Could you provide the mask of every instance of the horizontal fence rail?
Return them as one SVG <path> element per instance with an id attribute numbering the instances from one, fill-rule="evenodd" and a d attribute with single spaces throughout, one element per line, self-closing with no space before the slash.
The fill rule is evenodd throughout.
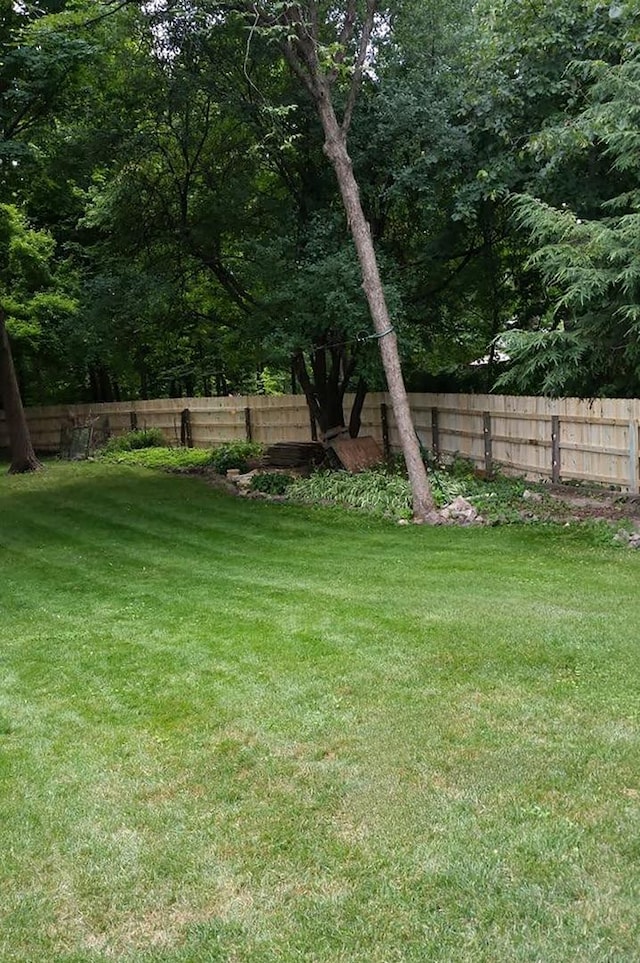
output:
<path id="1" fill-rule="evenodd" d="M 409 396 L 416 432 L 422 445 L 445 463 L 458 455 L 469 459 L 489 475 L 495 467 L 536 479 L 591 481 L 638 493 L 640 484 L 640 400 L 604 399 L 590 400 L 506 396 L 452 394 L 413 394 Z M 235 439 L 249 439 L 266 445 L 282 441 L 308 441 L 317 435 L 303 396 L 239 396 L 231 397 L 165 399 L 85 405 L 30 408 L 26 413 L 35 448 L 46 453 L 59 451 L 62 431 L 74 425 L 107 422 L 110 434 L 120 434 L 135 428 L 160 428 L 168 444 L 207 447 Z M 388 395 L 374 392 L 367 397 L 362 413 L 362 435 L 373 435 L 387 452 L 399 450 L 399 437 Z M 0 411 L 0 448 L 7 445 L 4 417 Z M 345 412 L 347 419 L 353 396 L 346 397 Z"/>

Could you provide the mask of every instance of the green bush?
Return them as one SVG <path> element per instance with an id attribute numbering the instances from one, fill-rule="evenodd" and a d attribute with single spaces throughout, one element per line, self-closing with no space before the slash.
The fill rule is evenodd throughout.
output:
<path id="1" fill-rule="evenodd" d="M 210 461 L 215 470 L 221 474 L 225 474 L 230 469 L 239 469 L 242 473 L 249 469 L 248 460 L 259 458 L 263 452 L 263 448 L 260 444 L 244 441 L 233 441 L 216 446 L 212 453 Z"/>
<path id="2" fill-rule="evenodd" d="M 152 428 L 132 431 L 126 433 L 122 435 L 110 438 L 102 451 L 108 453 L 132 451 L 157 447 L 166 447 L 166 442 L 163 434 L 160 428 Z"/>
<path id="3" fill-rule="evenodd" d="M 251 480 L 250 490 L 273 495 L 283 495 L 294 482 L 294 477 L 285 473 L 268 472 L 256 475 Z"/>

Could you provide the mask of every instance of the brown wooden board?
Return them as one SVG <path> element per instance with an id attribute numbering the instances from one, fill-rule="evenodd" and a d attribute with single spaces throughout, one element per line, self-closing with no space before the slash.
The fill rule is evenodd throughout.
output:
<path id="1" fill-rule="evenodd" d="M 377 441 L 371 435 L 357 438 L 345 438 L 335 439 L 330 446 L 337 456 L 340 462 L 346 470 L 352 473 L 358 472 L 377 465 L 383 461 L 383 453 Z"/>
<path id="2" fill-rule="evenodd" d="M 266 466 L 283 468 L 292 467 L 313 467 L 321 464 L 325 457 L 325 449 L 319 442 L 281 442 L 269 447 L 266 452 L 264 461 Z"/>

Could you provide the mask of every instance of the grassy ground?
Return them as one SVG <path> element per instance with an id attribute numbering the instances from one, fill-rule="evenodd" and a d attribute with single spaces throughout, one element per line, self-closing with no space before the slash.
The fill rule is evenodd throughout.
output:
<path id="1" fill-rule="evenodd" d="M 202 480 L 162 475 L 127 466 L 53 465 L 38 476 L 0 479 L 0 664 L 0 960 L 24 963 L 126 963 L 484 961 L 636 961 L 640 944 L 639 617 L 640 554 L 596 544 L 588 531 L 531 527 L 471 530 L 404 528 L 343 514 L 233 499 L 212 491 Z"/>

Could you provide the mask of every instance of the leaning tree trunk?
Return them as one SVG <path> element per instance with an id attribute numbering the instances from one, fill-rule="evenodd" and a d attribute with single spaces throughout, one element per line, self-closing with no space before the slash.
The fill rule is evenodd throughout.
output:
<path id="1" fill-rule="evenodd" d="M 11 456 L 10 473 L 24 473 L 37 470 L 42 467 L 34 452 L 20 394 L 7 330 L 5 312 L 0 304 L 0 394 L 3 406 Z"/>
<path id="2" fill-rule="evenodd" d="M 390 397 L 412 491 L 414 518 L 424 520 L 435 514 L 436 509 L 412 420 L 401 368 L 396 336 L 389 316 L 370 229 L 361 205 L 359 190 L 346 144 L 346 137 L 337 120 L 328 90 L 322 84 L 316 95 L 316 101 L 325 136 L 324 150 L 335 171 L 363 276 L 363 286 L 378 339 Z"/>

